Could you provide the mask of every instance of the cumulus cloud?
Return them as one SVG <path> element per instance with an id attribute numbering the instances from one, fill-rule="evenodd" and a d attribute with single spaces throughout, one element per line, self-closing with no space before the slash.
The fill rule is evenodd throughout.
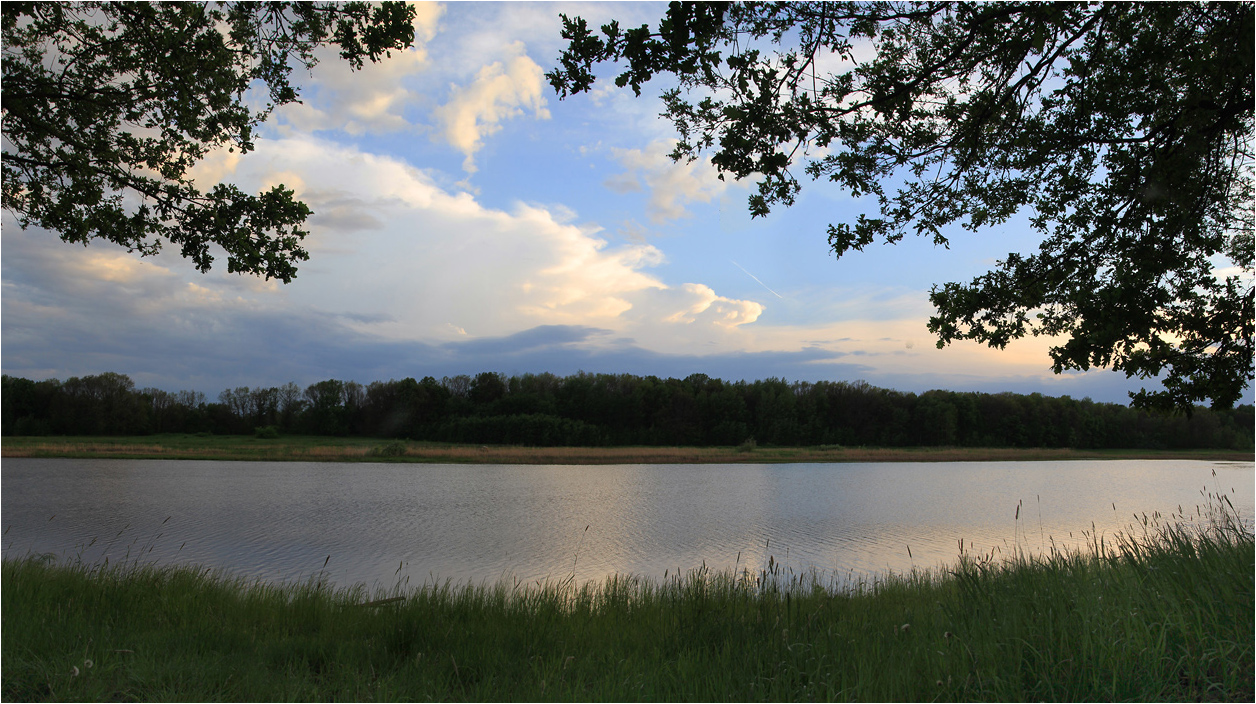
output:
<path id="1" fill-rule="evenodd" d="M 420 101 L 421 95 L 407 86 L 407 80 L 428 70 L 431 62 L 425 45 L 435 36 L 445 7 L 438 3 L 415 3 L 415 38 L 413 47 L 399 52 L 395 51 L 377 63 L 367 62 L 361 70 L 353 71 L 347 62 L 340 59 L 335 48 L 322 47 L 315 53 L 319 60 L 308 79 L 303 81 L 302 102 L 286 105 L 277 111 L 277 116 L 287 127 L 306 132 L 318 130 L 342 129 L 350 134 L 359 135 L 369 132 L 390 132 L 407 130 L 413 126 L 405 114 L 406 109 Z"/>
<path id="2" fill-rule="evenodd" d="M 679 288 L 677 298 L 681 308 L 664 319 L 668 322 L 690 324 L 700 320 L 705 320 L 714 325 L 729 328 L 756 321 L 765 308 L 755 301 L 733 300 L 716 294 L 714 290 L 703 284 L 686 283 Z"/>
<path id="3" fill-rule="evenodd" d="M 239 151 L 229 147 L 220 147 L 209 152 L 189 170 L 188 175 L 200 188 L 207 190 L 227 179 L 235 170 L 242 156 Z"/>
<path id="4" fill-rule="evenodd" d="M 611 245 L 596 226 L 575 224 L 571 210 L 519 203 L 506 210 L 486 207 L 469 194 L 444 190 L 430 174 L 403 162 L 312 137 L 264 140 L 235 167 L 234 182 L 247 191 L 283 181 L 315 210 L 305 245 L 312 255 L 288 287 L 220 271 L 202 278 L 174 254 L 146 260 L 96 245 L 59 261 L 42 291 L 59 291 L 61 278 L 94 288 L 82 297 L 98 302 L 126 294 L 131 313 L 138 301 L 154 307 L 191 305 L 195 301 L 273 311 L 300 311 L 333 317 L 346 328 L 377 340 L 436 342 L 512 334 L 544 325 L 590 326 L 645 340 L 675 338 L 675 328 L 686 327 L 688 335 L 714 335 L 755 321 L 763 309 L 759 303 L 729 298 L 700 283 L 669 284 L 650 272 L 666 259 L 656 246 L 642 242 Z"/>
<path id="5" fill-rule="evenodd" d="M 549 119 L 549 113 L 545 106 L 543 69 L 525 54 L 522 42 L 515 42 L 510 47 L 511 58 L 483 66 L 469 85 L 454 88 L 448 102 L 434 111 L 434 116 L 441 126 L 443 138 L 466 156 L 462 167 L 470 174 L 477 170 L 474 159 L 475 155 L 482 147 L 484 138 L 499 131 L 504 121 L 518 117 L 529 109 L 537 119 Z"/>
<path id="6" fill-rule="evenodd" d="M 607 179 L 603 184 L 613 191 L 623 193 L 645 190 L 649 193 L 647 212 L 653 222 L 658 223 L 690 216 L 685 206 L 692 202 L 708 203 L 719 198 L 730 185 L 718 179 L 718 170 L 707 161 L 701 159 L 691 162 L 674 162 L 668 155 L 676 145 L 676 139 L 654 140 L 644 149 L 611 149 L 614 156 L 626 170 Z"/>
<path id="7" fill-rule="evenodd" d="M 414 26 L 415 30 L 415 44 L 425 44 L 431 41 L 436 35 L 440 21 L 446 10 L 445 5 L 437 2 L 412 2 L 415 12 Z"/>
<path id="8" fill-rule="evenodd" d="M 323 230 L 347 233 L 363 230 L 383 230 L 386 224 L 373 212 L 373 208 L 369 202 L 359 196 L 339 190 L 331 191 L 307 192 L 302 195 L 303 200 L 312 207 L 314 212 L 309 221 L 310 226 Z"/>
<path id="9" fill-rule="evenodd" d="M 175 251 L 141 259 L 105 241 L 82 247 L 63 244 L 53 233 L 17 228 L 11 214 L 4 215 L 3 308 L 4 372 L 34 378 L 79 376 L 109 370 L 130 374 L 140 386 L 215 392 L 230 386 L 312 382 L 328 378 L 370 380 L 484 371 L 573 373 L 577 370 L 682 376 L 698 371 L 723 378 L 864 379 L 882 386 L 917 391 L 933 388 L 1034 391 L 1123 401 L 1128 383 L 1117 374 L 1098 372 L 1054 376 L 1044 371 L 1046 339 L 1019 340 L 1003 352 L 965 343 L 938 350 L 924 343 L 907 348 L 905 342 L 925 338 L 921 313 L 899 300 L 892 309 L 860 294 L 839 321 L 808 326 L 764 324 L 761 304 L 723 297 L 704 284 L 667 285 L 639 269 L 659 260 L 649 247 L 629 254 L 598 244 L 592 233 L 551 221 L 539 210 L 497 211 L 423 183 L 422 173 L 384 159 L 363 159 L 347 180 L 390 166 L 413 180 L 370 205 L 385 227 L 379 230 L 315 233 L 320 245 L 293 285 L 279 286 L 217 270 L 197 275 Z M 562 299 L 552 310 L 538 304 L 568 284 L 580 289 L 591 312 L 582 317 L 564 309 L 582 298 Z M 582 261 L 616 277 L 604 286 L 581 275 L 572 261 Z M 596 301 L 620 298 L 632 306 L 620 314 L 596 311 Z M 547 290 L 535 295 L 522 291 L 526 277 L 545 280 Z M 395 228 L 387 214 L 407 215 L 406 228 Z M 540 230 L 535 240 L 495 250 L 507 240 L 526 240 Z M 481 276 L 466 261 L 485 264 L 489 271 Z M 322 190 L 339 184 L 307 179 Z M 411 249 L 395 247 L 405 238 L 417 244 Z"/>

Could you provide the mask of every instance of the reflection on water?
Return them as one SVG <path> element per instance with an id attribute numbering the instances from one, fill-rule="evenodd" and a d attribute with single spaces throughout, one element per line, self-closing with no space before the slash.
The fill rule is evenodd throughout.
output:
<path id="1" fill-rule="evenodd" d="M 797 572 L 815 569 L 828 576 L 863 575 L 955 561 L 960 540 L 972 552 L 1083 544 L 1083 530 L 1111 534 L 1144 514 L 1192 511 L 1213 491 L 1226 493 L 1245 520 L 1253 516 L 1253 464 L 1194 461 L 1082 461 L 1060 462 L 562 466 L 369 464 L 116 460 L 7 459 L 2 472 L 4 556 L 49 552 L 90 561 L 132 559 L 201 564 L 269 580 L 303 580 L 321 571 L 335 583 L 390 586 L 407 577 L 411 585 L 435 581 L 558 580 L 574 573 L 578 582 L 627 572 L 653 577 L 699 567 L 761 569 L 770 558 Z"/>

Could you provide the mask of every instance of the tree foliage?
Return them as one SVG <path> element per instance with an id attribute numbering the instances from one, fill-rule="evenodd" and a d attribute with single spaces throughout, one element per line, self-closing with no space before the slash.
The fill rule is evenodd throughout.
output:
<path id="1" fill-rule="evenodd" d="M 797 170 L 875 200 L 878 212 L 828 226 L 828 241 L 837 257 L 879 241 L 894 243 L 910 232 L 947 245 L 946 226 L 990 229 L 1025 211 L 1043 240 L 1036 254 L 1012 253 L 974 281 L 934 286 L 929 328 L 943 345 L 966 338 L 1001 348 L 1026 334 L 1060 336 L 1050 351 L 1055 371 L 1107 366 L 1141 378 L 1160 377 L 1165 390 L 1132 394 L 1137 405 L 1188 410 L 1197 400 L 1230 407 L 1253 379 L 1253 140 L 1254 12 L 1252 3 L 979 3 L 920 2 L 674 3 L 656 27 L 622 28 L 614 21 L 593 32 L 584 19 L 563 17 L 567 48 L 549 79 L 561 97 L 590 90 L 599 62 L 619 63 L 616 84 L 636 91 L 658 73 L 673 76 L 678 86 L 663 93 L 664 113 L 680 133 L 674 160 L 707 156 L 723 175 L 759 179 L 749 207 L 756 217 L 793 202 L 801 187 Z"/>
<path id="2" fill-rule="evenodd" d="M 23 229 L 34 224 L 59 233 L 64 241 L 84 243 L 104 238 L 147 256 L 171 242 L 203 272 L 212 266 L 211 244 L 226 250 L 228 270 L 291 281 L 298 262 L 309 258 L 301 243 L 310 209 L 281 184 L 254 196 L 222 183 L 203 193 L 190 179 L 187 171 L 212 150 L 224 147 L 242 153 L 253 150 L 254 129 L 277 106 L 296 101 L 299 95 L 289 79 L 294 66 L 313 67 L 316 47 L 333 44 L 354 69 L 412 44 L 414 9 L 402 3 L 265 3 L 11 2 L 3 6 L 3 207 L 15 213 Z M 262 109 L 250 108 L 246 93 L 260 86 L 267 99 Z"/>
<path id="3" fill-rule="evenodd" d="M 269 434 L 273 432 L 537 446 L 760 446 L 930 446 L 1190 449 L 1221 448 L 1252 451 L 1254 438 L 1252 405 L 1217 411 L 1200 407 L 1189 417 L 1158 414 L 1115 404 L 1029 394 L 928 391 L 919 395 L 875 387 L 863 382 L 788 382 L 782 379 L 728 382 L 697 373 L 682 379 L 622 374 L 526 374 L 508 377 L 486 372 L 476 376 L 375 381 L 365 386 L 351 381 L 325 380 L 301 389 L 291 382 L 283 387 L 225 389 L 212 404 L 200 393 L 137 389 L 128 377 L 116 373 L 38 382 L 4 375 L 0 387 L 3 435 L 121 435 L 163 433 Z"/>

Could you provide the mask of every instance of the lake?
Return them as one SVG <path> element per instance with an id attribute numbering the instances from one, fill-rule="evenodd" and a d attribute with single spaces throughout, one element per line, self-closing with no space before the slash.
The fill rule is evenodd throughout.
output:
<path id="1" fill-rule="evenodd" d="M 1016 547 L 1037 552 L 1055 545 L 1084 545 L 1091 535 L 1110 537 L 1146 515 L 1196 512 L 1215 491 L 1225 493 L 1249 526 L 1255 502 L 1253 463 L 1176 460 L 1025 462 L 554 466 L 33 459 L 11 459 L 2 462 L 3 555 L 47 554 L 93 562 L 138 559 L 226 568 L 234 574 L 274 581 L 301 581 L 320 574 L 338 585 L 385 586 L 452 581 L 599 579 L 614 572 L 658 578 L 700 567 L 760 570 L 771 560 L 796 574 L 816 569 L 825 580 L 843 580 L 954 562 L 962 539 L 966 552 L 1006 554 Z"/>

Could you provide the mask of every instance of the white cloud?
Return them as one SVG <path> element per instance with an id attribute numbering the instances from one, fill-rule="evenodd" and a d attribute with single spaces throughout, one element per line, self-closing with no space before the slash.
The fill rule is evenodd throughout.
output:
<path id="1" fill-rule="evenodd" d="M 578 343 L 588 349 L 626 339 L 655 354 L 689 355 L 823 351 L 840 360 L 856 359 L 884 373 L 911 373 L 924 367 L 942 374 L 979 375 L 992 369 L 1045 377 L 1045 340 L 1022 341 L 1001 353 L 974 345 L 958 345 L 939 351 L 926 344 L 906 345 L 907 341 L 926 340 L 927 301 L 855 291 L 831 293 L 846 303 L 831 310 L 824 324 L 782 325 L 763 318 L 769 308 L 757 301 L 728 297 L 701 282 L 668 283 L 650 271 L 664 263 L 664 252 L 645 241 L 611 246 L 594 227 L 576 225 L 570 210 L 518 203 L 509 211 L 486 207 L 469 194 L 445 191 L 427 173 L 398 160 L 313 138 L 264 140 L 236 165 L 236 182 L 247 191 L 278 180 L 297 186 L 316 212 L 306 244 L 312 256 L 288 286 L 227 273 L 221 265 L 208 275 L 197 274 L 175 251 L 143 260 L 106 243 L 74 248 L 5 226 L 6 264 L 23 261 L 19 287 L 6 272 L 4 297 L 6 341 L 21 339 L 26 330 L 57 325 L 60 337 L 108 340 L 112 330 L 133 327 L 136 320 L 161 321 L 166 348 L 207 334 L 232 336 L 247 315 L 268 315 L 307 321 L 330 320 L 364 340 L 428 344 L 505 336 L 547 325 L 583 326 L 609 332 Z"/>
<path id="2" fill-rule="evenodd" d="M 650 365 L 718 373 L 729 364 L 754 378 L 783 373 L 805 379 L 861 377 L 894 388 L 1019 388 L 1123 399 L 1123 390 L 1098 390 L 1097 381 L 1119 386 L 1114 375 L 1051 375 L 1046 365 L 1048 339 L 1020 339 L 1001 352 L 968 342 L 936 350 L 925 328 L 928 305 L 924 294 L 886 299 L 865 292 L 833 291 L 850 299 L 828 324 L 780 325 L 763 320 L 764 305 L 722 296 L 705 284 L 668 285 L 644 270 L 661 263 L 663 253 L 648 245 L 612 249 L 591 232 L 556 220 L 544 209 L 522 205 L 510 212 L 486 208 L 464 195 L 436 189 L 423 173 L 394 161 L 313 142 L 271 141 L 261 155 L 296 170 L 307 157 L 353 166 L 307 175 L 311 194 L 336 192 L 355 199 L 385 226 L 373 231 L 319 227 L 311 238 L 313 257 L 288 287 L 218 269 L 199 275 L 175 251 L 141 259 L 109 243 L 70 247 L 47 232 L 21 230 L 5 215 L 3 309 L 6 372 L 42 379 L 122 370 L 142 385 L 206 389 L 333 377 L 369 380 L 430 372 L 406 364 L 408 348 L 430 356 L 438 344 L 497 339 L 552 324 L 601 330 L 569 344 L 591 355 L 619 350 L 616 364 L 636 363 L 636 373 L 655 373 Z M 491 368 L 493 356 L 481 356 L 452 374 Z M 265 163 L 255 169 L 245 158 L 241 173 L 260 181 L 266 177 Z M 623 356 L 625 338 L 654 357 Z M 394 187 L 374 200 L 363 197 L 386 182 Z"/>
<path id="3" fill-rule="evenodd" d="M 312 309 L 343 316 L 362 333 L 394 340 L 429 341 L 511 334 L 540 325 L 586 325 L 654 341 L 675 337 L 678 326 L 695 336 L 725 335 L 727 331 L 756 320 L 763 309 L 759 303 L 720 296 L 711 287 L 698 283 L 668 284 L 648 271 L 664 262 L 664 252 L 644 241 L 613 246 L 593 226 L 576 224 L 576 214 L 567 207 L 517 203 L 511 210 L 487 208 L 466 192 L 447 192 L 427 173 L 398 160 L 311 138 L 265 140 L 237 166 L 236 181 L 245 190 L 280 181 L 297 188 L 315 212 L 306 244 L 312 255 L 286 293 Z"/>
<path id="4" fill-rule="evenodd" d="M 482 65 L 503 58 L 503 49 L 520 40 L 529 47 L 533 56 L 543 57 L 542 63 L 556 59 L 569 43 L 561 37 L 562 24 L 560 14 L 583 17 L 594 30 L 613 19 L 618 20 L 623 27 L 635 27 L 647 22 L 653 24 L 665 15 L 666 7 L 651 3 L 561 2 L 464 2 L 453 6 L 445 19 L 441 37 L 436 38 L 442 63 L 464 78 L 474 73 Z"/>
<path id="5" fill-rule="evenodd" d="M 352 70 L 348 63 L 340 58 L 335 47 L 324 47 L 315 52 L 319 61 L 307 81 L 303 79 L 302 102 L 289 104 L 276 111 L 277 118 L 288 127 L 303 132 L 341 128 L 350 134 L 404 131 L 413 127 L 404 114 L 407 108 L 421 101 L 422 95 L 407 87 L 407 80 L 428 70 L 431 62 L 425 45 L 435 36 L 445 7 L 438 3 L 416 3 L 414 46 L 403 51 L 394 51 L 376 63 L 366 62 L 361 70 Z"/>
<path id="6" fill-rule="evenodd" d="M 705 285 L 689 283 L 683 285 L 681 289 L 688 300 L 678 311 L 665 318 L 666 322 L 691 324 L 701 319 L 706 319 L 712 324 L 728 328 L 754 322 L 764 310 L 763 306 L 757 302 L 736 300 L 717 295 L 714 290 Z"/>
<path id="7" fill-rule="evenodd" d="M 469 85 L 453 89 L 450 101 L 433 111 L 435 118 L 441 124 L 443 137 L 466 156 L 462 167 L 469 173 L 477 171 L 473 157 L 482 148 L 484 138 L 499 131 L 503 122 L 523 115 L 525 110 L 531 110 L 536 119 L 549 119 L 544 93 L 545 85 L 542 68 L 525 54 L 523 44 L 517 41 L 510 47 L 515 56 L 482 67 Z"/>
<path id="8" fill-rule="evenodd" d="M 729 183 L 719 180 L 717 169 L 704 159 L 688 162 L 674 162 L 668 155 L 677 143 L 675 139 L 653 141 L 644 149 L 612 149 L 613 154 L 626 170 L 607 179 L 604 184 L 614 192 L 624 193 L 644 189 L 648 191 L 647 211 L 652 221 L 658 223 L 690 216 L 685 206 L 692 202 L 708 203 L 719 198 L 729 187 Z"/>
<path id="9" fill-rule="evenodd" d="M 424 1 L 410 3 L 415 9 L 415 18 L 413 23 L 415 30 L 415 42 L 425 44 L 431 41 L 436 35 L 440 21 L 447 10 L 444 4 L 437 2 Z"/>
<path id="10" fill-rule="evenodd" d="M 1062 342 L 1060 338 L 1030 337 L 1014 341 L 1001 350 L 968 341 L 959 341 L 940 349 L 935 346 L 936 337 L 927 330 L 928 315 L 932 310 L 924 291 L 913 296 L 880 300 L 855 294 L 846 316 L 833 322 L 804 325 L 779 325 L 763 321 L 737 330 L 739 349 L 753 353 L 787 352 L 805 350 L 822 350 L 832 355 L 825 361 L 814 362 L 819 365 L 855 361 L 871 369 L 870 377 L 905 378 L 922 375 L 935 377 L 932 388 L 947 388 L 947 380 L 1011 377 L 1034 378 L 1051 383 L 1062 383 L 1069 378 L 1051 374 L 1048 347 Z"/>
<path id="11" fill-rule="evenodd" d="M 209 152 L 188 171 L 188 176 L 196 183 L 198 187 L 207 190 L 228 178 L 235 170 L 239 163 L 241 156 L 240 152 L 230 147 L 220 147 Z"/>

